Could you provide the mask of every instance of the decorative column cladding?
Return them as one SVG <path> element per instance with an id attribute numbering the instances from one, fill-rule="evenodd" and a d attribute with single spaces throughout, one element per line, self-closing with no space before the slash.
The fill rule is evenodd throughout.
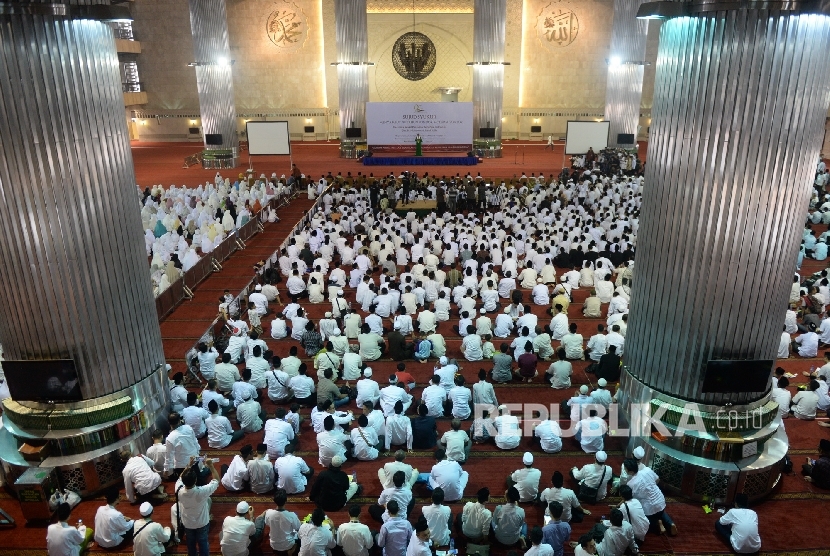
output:
<path id="1" fill-rule="evenodd" d="M 165 361 L 145 251 L 117 57 L 112 29 L 103 22 L 50 15 L 0 15 L 0 158 L 0 226 L 4 239 L 0 244 L 0 297 L 7 317 L 0 320 L 0 338 L 6 360 L 74 359 L 84 400 L 125 390 L 153 373 Z M 109 4 L 80 0 L 71 5 Z M 49 2 L 49 10 L 61 11 L 62 6 Z"/>
<path id="2" fill-rule="evenodd" d="M 830 17 L 780 9 L 748 9 L 737 2 L 712 5 L 679 5 L 686 15 L 665 21 L 661 27 L 652 120 L 631 299 L 630 324 L 626 338 L 620 401 L 635 421 L 635 402 L 649 404 L 652 410 L 668 410 L 655 418 L 670 434 L 641 436 L 630 443 L 646 445 L 647 457 L 668 488 L 698 499 L 730 500 L 740 491 L 755 499 L 768 493 L 777 483 L 787 442 L 775 402 L 771 402 L 768 381 L 761 390 L 734 393 L 703 393 L 703 382 L 709 360 L 775 360 L 816 161 L 819 151 L 830 92 Z M 690 432 L 682 421 L 695 414 L 705 430 Z M 678 3 L 659 3 L 675 10 Z"/>
<path id="3" fill-rule="evenodd" d="M 365 119 L 365 106 L 369 99 L 368 64 L 368 35 L 366 5 L 366 0 L 335 0 L 335 17 L 336 43 L 338 55 L 339 118 L 341 139 L 346 139 L 346 129 L 356 127 L 361 129 L 361 138 L 366 138 Z M 353 62 L 360 62 L 356 66 Z"/>
<path id="4" fill-rule="evenodd" d="M 474 137 L 479 137 L 481 127 L 496 127 L 496 139 L 500 139 L 502 128 L 501 124 L 504 86 L 504 63 L 506 18 L 506 0 L 474 0 L 474 32 L 473 65 Z M 495 64 L 481 65 L 480 62 L 498 62 Z"/>
<path id="5" fill-rule="evenodd" d="M 226 6 L 225 0 L 189 0 L 191 25 L 196 66 L 196 73 L 203 134 L 222 134 L 222 145 L 205 145 L 206 149 L 232 149 L 237 152 L 239 143 L 237 133 L 236 113 L 233 90 L 232 63 L 229 45 Z"/>
<path id="6" fill-rule="evenodd" d="M 614 0 L 614 16 L 610 48 L 606 94 L 605 118 L 610 121 L 609 146 L 631 147 L 636 143 L 641 101 L 646 43 L 648 28 L 648 21 L 637 19 L 636 14 L 643 0 Z M 634 134 L 634 142 L 618 144 L 617 139 L 618 134 Z M 621 62 L 616 64 L 610 62 L 615 59 Z"/>

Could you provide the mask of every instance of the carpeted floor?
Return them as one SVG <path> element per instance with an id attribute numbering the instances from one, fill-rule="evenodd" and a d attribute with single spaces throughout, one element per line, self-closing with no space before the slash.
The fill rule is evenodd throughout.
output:
<path id="1" fill-rule="evenodd" d="M 311 202 L 301 197 L 280 212 L 281 221 L 249 241 L 247 250 L 235 253 L 222 270 L 198 286 L 194 300 L 183 304 L 161 324 L 166 356 L 176 370 L 183 370 L 183 354 L 189 349 L 216 315 L 216 300 L 224 289 L 242 286 L 253 275 L 252 264 L 274 250 Z M 814 520 L 830 511 L 830 492 L 820 490 L 805 482 L 799 474 L 784 476 L 772 496 L 754 508 L 759 514 L 764 553 L 828 555 L 828 543 Z M 542 488 L 546 487 L 555 469 L 566 473 L 571 467 L 592 461 L 573 439 L 565 439 L 562 452 L 547 455 L 532 447 L 526 438 L 514 451 L 500 451 L 493 445 L 475 446 L 465 469 L 471 473 L 464 500 L 450 505 L 454 514 L 484 485 L 493 492 L 490 508 L 503 501 L 504 479 L 512 471 L 521 467 L 521 453 L 529 448 L 536 456 L 535 466 L 542 470 Z M 724 554 L 730 551 L 715 535 L 713 525 L 719 514 L 705 514 L 700 505 L 668 496 L 668 511 L 679 527 L 679 536 L 672 538 L 650 534 L 641 548 L 644 553 L 689 555 Z M 0 556 L 20 556 L 44 553 L 46 532 L 42 525 L 26 526 L 16 502 L 7 493 L 0 493 L 0 506 L 19 521 L 15 530 L 0 531 Z M 183 170 L 144 154 L 143 147 L 134 148 L 139 183 L 162 182 L 195 185 L 195 179 L 209 179 L 214 172 L 197 169 Z M 273 504 L 269 496 L 230 493 L 220 486 L 214 498 L 210 536 L 212 552 L 219 552 L 218 534 L 224 517 L 232 514 L 239 499 L 249 500 L 258 514 Z M 516 383 L 495 386 L 499 402 L 530 402 L 556 405 L 574 392 L 554 390 L 540 383 L 529 385 Z M 786 425 L 791 444 L 791 454 L 798 468 L 807 455 L 814 455 L 819 438 L 830 437 L 830 432 L 812 423 L 789 419 Z M 375 502 L 381 491 L 376 469 L 390 459 L 387 455 L 376 462 L 347 462 L 343 469 L 355 473 L 365 492 L 355 502 L 365 507 Z M 479 368 L 491 368 L 488 362 L 465 362 L 459 353 L 460 338 L 454 336 L 450 328 L 457 318 L 438 326 L 447 339 L 449 356 L 458 358 L 468 382 L 474 381 Z M 587 339 L 602 320 L 581 318 L 582 306 L 588 289 L 577 290 L 568 315 Z M 295 162 L 299 157 L 309 173 L 345 169 L 348 162 L 339 167 L 314 164 L 314 153 L 330 147 L 300 145 L 295 151 Z M 303 423 L 298 453 L 319 472 L 315 436 L 307 421 Z M 204 450 L 207 454 L 227 464 L 241 445 L 261 442 L 262 432 L 253 434 L 224 450 Z M 778 361 L 778 365 L 798 375 L 796 385 L 805 381 L 800 372 L 821 364 L 820 360 L 795 358 Z M 104 503 L 102 498 L 82 502 L 72 516 L 92 525 L 96 508 Z M 406 364 L 420 385 L 414 396 L 420 397 L 420 387 L 431 376 L 434 362 Z M 611 438 L 606 443 L 610 463 L 617 473 L 623 458 L 621 441 Z M 431 451 L 414 451 L 406 460 L 422 471 L 428 471 L 433 462 Z M 314 507 L 302 495 L 291 496 L 288 508 L 304 518 Z M 386 359 L 370 363 L 379 381 L 394 370 L 396 363 Z M 591 376 L 584 374 L 585 362 L 574 362 L 573 385 L 592 384 Z M 542 508 L 526 505 L 526 519 L 530 527 L 542 524 Z M 296 341 L 265 339 L 278 355 L 284 355 Z M 326 303 L 318 305 L 305 304 L 312 319 L 317 321 L 331 306 Z M 584 523 L 573 526 L 572 539 L 588 531 L 594 521 L 589 517 Z M 168 522 L 170 502 L 158 506 L 155 516 L 161 522 Z M 429 502 L 425 492 L 416 486 L 416 518 L 421 506 Z M 138 517 L 138 508 L 123 501 L 119 507 L 128 517 Z M 824 263 L 805 261 L 802 275 L 824 268 Z M 608 502 L 590 507 L 596 517 L 608 513 Z M 131 554 L 131 544 L 119 549 L 103 550 L 94 546 L 92 551 Z M 337 524 L 349 519 L 344 510 L 329 515 Z M 253 553 L 271 553 L 266 538 L 260 547 L 250 547 Z M 193 145 L 187 148 L 163 146 L 171 152 L 197 150 Z M 363 519 L 373 529 L 379 528 L 364 510 Z M 439 421 L 439 431 L 449 430 L 449 419 Z M 276 406 L 265 398 L 264 406 L 271 415 Z M 170 550 L 178 554 L 187 552 L 183 545 Z M 507 549 L 496 547 L 493 554 L 504 555 Z M 540 318 L 544 307 L 532 306 Z M 354 290 L 347 290 L 347 298 L 354 301 Z M 526 172 L 541 169 L 526 164 Z M 486 165 L 475 170 L 492 173 Z M 271 316 L 262 321 L 267 331 Z M 561 168 L 560 159 L 550 170 Z M 310 156 L 302 160 L 304 150 Z M 547 315 L 539 321 L 549 322 Z"/>

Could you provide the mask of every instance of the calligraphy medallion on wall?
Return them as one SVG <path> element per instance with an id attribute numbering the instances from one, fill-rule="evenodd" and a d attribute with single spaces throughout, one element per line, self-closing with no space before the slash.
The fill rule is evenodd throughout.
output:
<path id="1" fill-rule="evenodd" d="M 408 32 L 399 37 L 396 41 L 392 50 L 393 67 L 400 76 L 412 81 L 419 81 L 429 76 L 436 66 L 436 48 L 432 41 L 426 35 L 416 32 Z"/>
<path id="2" fill-rule="evenodd" d="M 307 18 L 303 10 L 293 2 L 288 0 L 283 0 L 275 3 L 275 9 L 268 16 L 266 22 L 266 31 L 269 38 L 274 45 L 282 49 L 291 50 L 302 47 L 308 35 L 308 23 Z"/>
<path id="3" fill-rule="evenodd" d="M 579 19 L 568 3 L 562 0 L 556 0 L 549 3 L 541 9 L 537 17 L 536 28 L 538 38 L 544 46 L 552 51 L 557 48 L 569 46 L 577 37 L 579 30 Z"/>

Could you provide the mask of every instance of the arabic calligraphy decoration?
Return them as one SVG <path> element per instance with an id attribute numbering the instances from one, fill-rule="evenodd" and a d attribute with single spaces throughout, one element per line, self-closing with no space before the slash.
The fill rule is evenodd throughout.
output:
<path id="1" fill-rule="evenodd" d="M 541 9 L 537 17 L 537 35 L 541 43 L 552 51 L 556 48 L 565 47 L 573 43 L 579 33 L 579 23 L 577 15 L 564 0 L 554 0 Z"/>
<path id="2" fill-rule="evenodd" d="M 437 61 L 435 44 L 426 35 L 416 32 L 407 32 L 397 39 L 392 50 L 393 67 L 400 76 L 411 81 L 418 81 L 427 77 L 434 69 Z"/>
<path id="3" fill-rule="evenodd" d="M 284 0 L 275 3 L 276 9 L 269 14 L 266 23 L 266 31 L 269 38 L 274 45 L 280 48 L 289 50 L 302 47 L 308 35 L 308 25 L 307 18 L 303 10 L 293 2 L 289 0 Z"/>

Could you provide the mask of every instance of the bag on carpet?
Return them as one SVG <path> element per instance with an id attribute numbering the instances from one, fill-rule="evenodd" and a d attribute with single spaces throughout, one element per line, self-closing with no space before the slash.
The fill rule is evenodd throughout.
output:
<path id="1" fill-rule="evenodd" d="M 490 545 L 479 545 L 467 542 L 466 554 L 469 556 L 475 555 L 482 556 L 490 556 Z"/>
<path id="2" fill-rule="evenodd" d="M 56 489 L 50 497 L 48 504 L 51 511 L 56 511 L 60 503 L 65 503 L 69 504 L 70 508 L 73 508 L 81 502 L 81 498 L 79 494 L 73 491 L 66 489 L 67 490 Z"/>

